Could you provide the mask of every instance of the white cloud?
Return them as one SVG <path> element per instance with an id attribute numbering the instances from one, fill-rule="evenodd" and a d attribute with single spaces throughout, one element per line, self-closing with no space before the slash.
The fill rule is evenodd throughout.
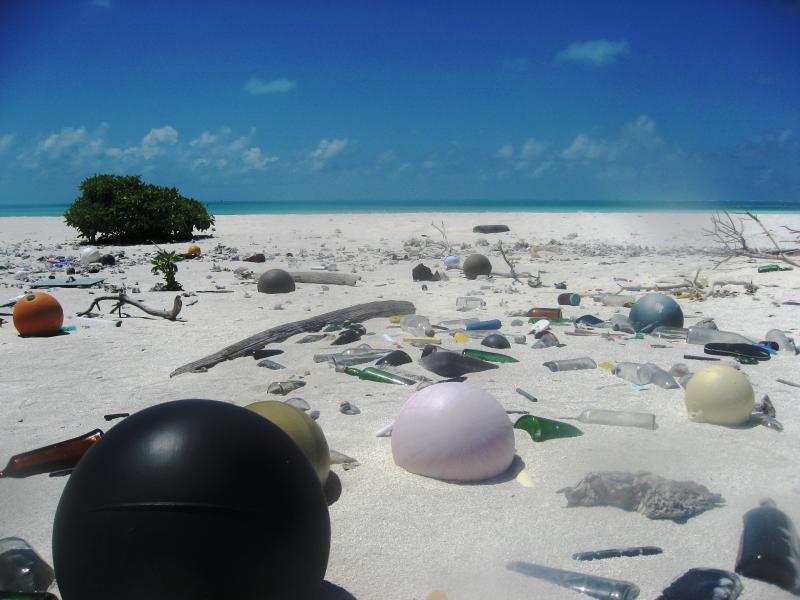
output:
<path id="1" fill-rule="evenodd" d="M 278 160 L 277 156 L 264 156 L 260 148 L 256 147 L 251 147 L 243 152 L 241 157 L 244 170 L 263 170 L 268 164 Z"/>
<path id="2" fill-rule="evenodd" d="M 629 44 L 626 40 L 614 41 L 603 39 L 578 42 L 574 42 L 564 49 L 558 52 L 556 56 L 557 60 L 576 62 L 594 65 L 603 65 L 610 64 L 618 58 L 629 53 Z"/>
<path id="3" fill-rule="evenodd" d="M 624 125 L 616 137 L 605 139 L 593 138 L 584 133 L 578 134 L 566 148 L 561 153 L 563 158 L 574 161 L 604 160 L 611 161 L 623 158 L 635 157 L 645 152 L 653 150 L 662 144 L 662 140 L 656 134 L 657 125 L 653 119 L 645 115 L 641 115 L 632 121 Z"/>
<path id="4" fill-rule="evenodd" d="M 507 162 L 510 167 L 517 171 L 522 171 L 533 177 L 537 177 L 552 166 L 551 162 L 542 160 L 546 152 L 548 146 L 547 142 L 540 141 L 533 138 L 529 138 L 522 143 L 518 151 L 512 144 L 507 144 L 500 147 L 496 152 L 496 157 Z"/>
<path id="5" fill-rule="evenodd" d="M 191 140 L 181 155 L 192 170 L 215 168 L 219 170 L 224 170 L 228 169 L 241 172 L 265 169 L 269 164 L 278 160 L 278 156 L 267 156 L 260 147 L 252 145 L 251 138 L 255 133 L 255 129 L 251 129 L 246 135 L 233 136 L 233 132 L 230 128 L 224 127 L 215 132 L 204 131 L 197 137 Z"/>
<path id="6" fill-rule="evenodd" d="M 9 148 L 13 142 L 15 138 L 15 133 L 11 133 L 1 136 L 0 137 L 0 152 L 3 152 Z"/>
<path id="7" fill-rule="evenodd" d="M 331 159 L 345 150 L 349 143 L 348 139 L 322 139 L 315 150 L 310 153 L 309 158 L 314 169 L 320 169 L 326 165 Z"/>
<path id="8" fill-rule="evenodd" d="M 506 144 L 497 150 L 496 155 L 499 158 L 510 158 L 514 156 L 514 148 L 511 144 Z"/>
<path id="9" fill-rule="evenodd" d="M 528 160 L 540 157 L 543 153 L 547 145 L 532 138 L 530 138 L 524 142 L 519 154 L 520 158 L 524 160 Z"/>
<path id="10" fill-rule="evenodd" d="M 578 134 L 573 140 L 569 146 L 563 150 L 562 155 L 565 158 L 571 160 L 579 160 L 586 159 L 590 160 L 600 158 L 612 158 L 615 150 L 605 142 L 591 139 L 587 134 Z"/>
<path id="11" fill-rule="evenodd" d="M 111 9 L 112 8 L 112 4 L 110 0 L 92 0 L 92 5 L 96 7 L 107 9 Z"/>
<path id="12" fill-rule="evenodd" d="M 267 81 L 263 81 L 252 76 L 245 84 L 244 89 L 252 95 L 262 95 L 280 93 L 285 93 L 290 91 L 296 87 L 296 82 L 283 78 Z"/>
<path id="13" fill-rule="evenodd" d="M 22 153 L 23 163 L 32 168 L 40 166 L 41 162 L 64 163 L 75 165 L 81 165 L 87 160 L 100 159 L 106 152 L 105 136 L 109 126 L 105 123 L 101 123 L 92 133 L 84 127 L 75 128 L 66 126 L 56 133 L 52 133 L 36 144 L 32 154 Z"/>
<path id="14" fill-rule="evenodd" d="M 151 129 L 143 138 L 141 144 L 138 148 L 138 152 L 147 160 L 164 153 L 164 146 L 174 146 L 178 140 L 178 132 L 172 127 L 167 125 L 163 127 Z"/>

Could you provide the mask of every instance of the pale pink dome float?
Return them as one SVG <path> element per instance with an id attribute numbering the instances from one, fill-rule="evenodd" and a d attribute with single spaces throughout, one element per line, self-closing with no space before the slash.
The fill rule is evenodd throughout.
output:
<path id="1" fill-rule="evenodd" d="M 391 439 L 393 457 L 396 464 L 412 473 L 438 479 L 454 481 L 480 481 L 500 475 L 509 468 L 515 454 L 513 427 L 505 411 L 496 399 L 486 391 L 465 383 L 442 383 L 427 387 L 417 392 L 406 401 L 394 423 Z"/>

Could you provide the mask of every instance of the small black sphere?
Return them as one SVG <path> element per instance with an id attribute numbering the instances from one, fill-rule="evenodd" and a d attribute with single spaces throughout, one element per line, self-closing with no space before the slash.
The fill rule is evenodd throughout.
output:
<path id="1" fill-rule="evenodd" d="M 500 334 L 490 334 L 482 340 L 481 344 L 485 346 L 497 349 L 505 349 L 510 348 L 510 343 L 504 335 Z"/>
<path id="2" fill-rule="evenodd" d="M 489 260 L 486 256 L 479 254 L 471 254 L 464 262 L 463 267 L 463 271 L 467 279 L 474 279 L 479 275 L 489 275 L 492 270 L 492 266 Z"/>
<path id="3" fill-rule="evenodd" d="M 261 274 L 258 280 L 257 288 L 259 292 L 269 294 L 286 293 L 295 291 L 295 283 L 291 275 L 287 272 L 281 269 L 271 269 Z"/>
<path id="4" fill-rule="evenodd" d="M 58 505 L 53 529 L 53 560 L 62 600 L 189 600 L 233 598 L 240 600 L 264 600 L 270 598 L 316 598 L 326 570 L 330 544 L 330 524 L 326 500 L 313 467 L 295 442 L 281 429 L 257 413 L 227 403 L 204 400 L 181 400 L 150 407 L 120 422 L 86 453 L 69 479 Z"/>

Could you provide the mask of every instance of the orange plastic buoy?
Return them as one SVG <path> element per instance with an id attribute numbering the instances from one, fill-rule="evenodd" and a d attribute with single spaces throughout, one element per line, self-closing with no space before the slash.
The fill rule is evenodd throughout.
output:
<path id="1" fill-rule="evenodd" d="M 13 315 L 13 324 L 22 337 L 37 336 L 48 336 L 60 333 L 63 322 L 63 310 L 57 299 L 49 294 L 42 292 L 32 292 L 27 294 L 15 304 Z"/>
<path id="2" fill-rule="evenodd" d="M 193 244 L 189 246 L 187 250 L 187 254 L 194 256 L 200 256 L 201 254 L 201 250 L 199 246 L 194 244 Z"/>

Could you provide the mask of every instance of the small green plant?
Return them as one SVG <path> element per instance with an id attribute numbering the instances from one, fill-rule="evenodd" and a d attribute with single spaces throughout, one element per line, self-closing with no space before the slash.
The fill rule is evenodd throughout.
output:
<path id="1" fill-rule="evenodd" d="M 154 274 L 162 273 L 165 281 L 164 289 L 168 291 L 179 291 L 183 289 L 181 285 L 176 281 L 175 276 L 178 270 L 178 262 L 181 258 L 173 251 L 159 250 L 151 261 L 152 266 L 151 271 Z"/>

